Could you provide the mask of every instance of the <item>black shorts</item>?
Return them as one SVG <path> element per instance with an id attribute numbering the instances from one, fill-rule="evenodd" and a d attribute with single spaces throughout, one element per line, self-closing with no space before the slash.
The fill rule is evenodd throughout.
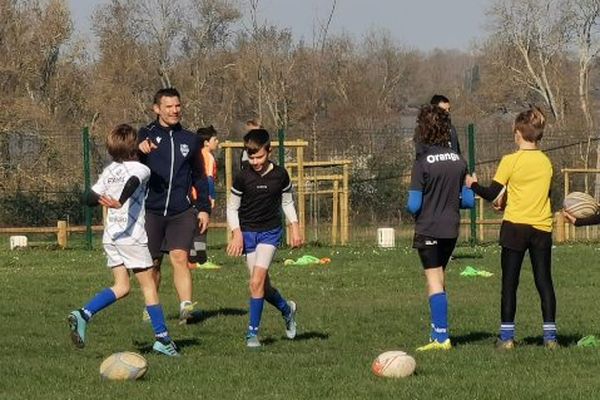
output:
<path id="1" fill-rule="evenodd" d="M 146 213 L 146 220 L 145 225 L 148 238 L 148 247 L 153 260 L 161 257 L 163 252 L 168 252 L 179 249 L 188 252 L 192 245 L 196 224 L 197 226 L 197 212 L 192 208 L 181 213 L 171 216 L 163 216 L 150 213 Z"/>
<path id="2" fill-rule="evenodd" d="M 528 249 L 544 249 L 551 248 L 552 244 L 552 232 L 541 231 L 528 224 L 519 224 L 508 221 L 503 221 L 501 226 L 499 242 L 502 247 L 517 251 L 524 251 Z"/>
<path id="3" fill-rule="evenodd" d="M 458 238 L 447 239 L 435 238 L 415 233 L 413 241 L 413 248 L 418 249 L 418 253 L 424 269 L 428 269 L 440 267 L 445 268 L 455 247 Z"/>

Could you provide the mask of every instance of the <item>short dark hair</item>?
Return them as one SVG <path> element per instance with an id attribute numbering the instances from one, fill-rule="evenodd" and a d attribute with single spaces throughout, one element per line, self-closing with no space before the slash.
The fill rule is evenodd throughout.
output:
<path id="1" fill-rule="evenodd" d="M 243 139 L 245 148 L 249 155 L 255 154 L 263 148 L 265 148 L 268 152 L 270 149 L 270 137 L 268 131 L 264 129 L 253 129 L 246 134 Z"/>
<path id="2" fill-rule="evenodd" d="M 200 137 L 200 139 L 203 146 L 205 141 L 210 141 L 211 138 L 217 136 L 217 132 L 213 125 L 211 125 L 207 127 L 202 127 L 197 129 L 197 133 Z"/>
<path id="3" fill-rule="evenodd" d="M 425 105 L 420 108 L 417 120 L 417 125 L 415 129 L 415 133 L 414 142 L 419 143 L 448 147 L 450 139 L 451 125 L 449 114 L 436 105 Z"/>
<path id="4" fill-rule="evenodd" d="M 434 94 L 436 95 L 433 95 L 430 101 L 430 104 L 433 105 L 437 105 L 440 103 L 448 103 L 450 102 L 448 98 L 446 96 L 438 94 Z"/>
<path id="5" fill-rule="evenodd" d="M 133 160 L 137 160 L 138 149 L 137 136 L 137 132 L 134 128 L 127 124 L 120 124 L 111 130 L 106 139 L 106 144 L 108 152 L 115 162 L 120 162 Z"/>
<path id="6" fill-rule="evenodd" d="M 177 89 L 173 87 L 169 88 L 163 88 L 157 91 L 155 95 L 154 94 L 153 104 L 160 105 L 161 99 L 164 97 L 175 97 L 180 98 L 180 95 Z"/>

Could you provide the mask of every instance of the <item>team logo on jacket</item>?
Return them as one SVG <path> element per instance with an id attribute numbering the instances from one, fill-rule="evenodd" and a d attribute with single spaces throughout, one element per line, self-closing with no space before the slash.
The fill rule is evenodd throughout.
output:
<path id="1" fill-rule="evenodd" d="M 162 139 L 162 137 L 158 136 L 159 137 L 155 137 L 157 138 L 155 139 L 158 144 L 160 144 L 160 143 Z"/>
<path id="2" fill-rule="evenodd" d="M 187 156 L 189 152 L 189 148 L 188 144 L 180 144 L 180 151 L 184 158 L 185 157 Z"/>

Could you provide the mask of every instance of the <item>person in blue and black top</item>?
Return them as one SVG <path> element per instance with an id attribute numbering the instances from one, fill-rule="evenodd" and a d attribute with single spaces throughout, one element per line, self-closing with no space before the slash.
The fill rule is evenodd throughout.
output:
<path id="1" fill-rule="evenodd" d="M 228 255 L 237 256 L 245 254 L 250 276 L 249 326 L 246 335 L 246 347 L 255 348 L 261 346 L 258 336 L 263 307 L 265 300 L 279 310 L 284 320 L 286 336 L 290 339 L 294 339 L 296 335 L 296 325 L 295 316 L 297 307 L 295 301 L 287 301 L 271 283 L 268 271 L 276 250 L 280 243 L 283 231 L 281 209 L 291 225 L 291 247 L 299 247 L 302 243 L 297 216 L 292 195 L 292 184 L 287 171 L 269 160 L 271 150 L 269 133 L 263 129 L 253 129 L 244 136 L 244 143 L 248 156 L 249 165 L 238 174 L 234 180 L 227 206 L 227 221 L 233 235 L 227 249 Z"/>
<path id="2" fill-rule="evenodd" d="M 413 165 L 407 208 L 409 212 L 415 216 L 415 231 L 413 245 L 418 251 L 426 276 L 431 316 L 431 326 L 430 343 L 417 349 L 417 351 L 438 350 L 448 350 L 452 347 L 448 331 L 448 302 L 445 290 L 445 269 L 456 244 L 459 233 L 460 215 L 459 208 L 472 208 L 475 202 L 473 192 L 463 185 L 467 171 L 467 165 L 463 158 L 449 146 L 451 127 L 449 115 L 446 111 L 436 105 L 426 105 L 421 108 L 418 115 L 415 136 L 416 142 L 424 144 L 423 153 L 418 156 Z"/>
<path id="3" fill-rule="evenodd" d="M 180 123 L 181 115 L 180 95 L 174 87 L 158 90 L 154 98 L 153 110 L 157 117 L 155 121 L 140 130 L 138 136 L 140 156 L 140 161 L 151 170 L 146 199 L 146 229 L 148 236 L 148 246 L 155 265 L 154 271 L 157 288 L 160 283 L 160 268 L 163 252 L 168 252 L 173 269 L 174 284 L 180 300 L 180 324 L 187 323 L 194 315 L 194 303 L 192 303 L 192 277 L 187 265 L 189 252 L 192 247 L 193 237 L 197 225 L 201 234 L 207 229 L 211 209 L 208 196 L 208 184 L 200 152 L 201 144 L 199 136 L 183 128 Z M 194 207 L 189 195 L 193 186 L 196 190 L 197 196 Z"/>

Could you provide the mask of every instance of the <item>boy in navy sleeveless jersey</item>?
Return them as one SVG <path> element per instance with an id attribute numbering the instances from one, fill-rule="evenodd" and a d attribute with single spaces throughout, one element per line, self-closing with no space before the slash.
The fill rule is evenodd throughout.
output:
<path id="1" fill-rule="evenodd" d="M 431 328 L 430 343 L 417 349 L 417 351 L 436 350 L 449 350 L 452 346 L 449 338 L 447 310 L 448 304 L 445 288 L 445 269 L 456 243 L 459 232 L 460 208 L 470 208 L 474 206 L 474 196 L 472 191 L 462 186 L 468 169 L 466 163 L 458 153 L 449 147 L 451 127 L 448 113 L 436 105 L 422 106 L 417 119 L 416 139 L 424 145 L 424 152 L 415 161 L 412 171 L 407 210 L 415 216 L 415 230 L 413 247 L 417 249 L 425 272 L 431 315 Z"/>
<path id="2" fill-rule="evenodd" d="M 302 244 L 292 193 L 292 185 L 287 171 L 271 162 L 268 157 L 271 151 L 269 133 L 263 129 L 253 129 L 244 136 L 245 149 L 248 153 L 249 168 L 244 169 L 235 177 L 227 207 L 227 220 L 233 235 L 226 252 L 231 256 L 240 256 L 245 253 L 250 275 L 249 325 L 246 335 L 246 343 L 248 347 L 260 347 L 258 336 L 260 322 L 265 299 L 281 312 L 285 323 L 286 336 L 291 340 L 296 336 L 296 324 L 295 320 L 296 302 L 286 301 L 275 287 L 271 285 L 268 270 L 282 235 L 282 223 L 281 208 L 291 225 L 291 245 L 296 248 Z"/>

